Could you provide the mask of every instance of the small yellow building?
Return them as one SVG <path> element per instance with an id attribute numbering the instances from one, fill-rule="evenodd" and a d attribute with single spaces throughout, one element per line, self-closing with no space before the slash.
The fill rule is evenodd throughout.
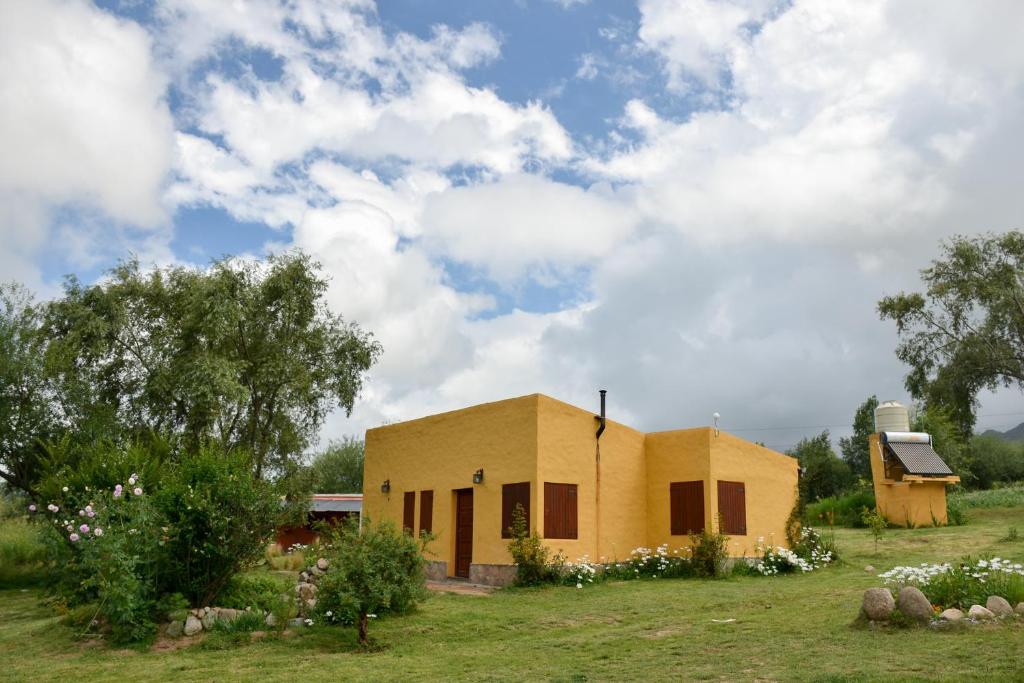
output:
<path id="1" fill-rule="evenodd" d="M 910 432 L 909 410 L 897 401 L 886 401 L 875 409 L 875 433 L 869 436 L 870 461 L 877 511 L 892 524 L 905 527 L 940 526 L 948 523 L 946 494 L 946 487 L 961 481 L 933 449 L 931 437 L 927 433 Z"/>
<path id="2" fill-rule="evenodd" d="M 771 544 L 785 545 L 785 523 L 796 501 L 799 465 L 793 458 L 708 427 L 646 434 L 603 417 L 603 391 L 601 416 L 537 393 L 367 430 L 366 437 L 363 512 L 369 519 L 390 519 L 415 532 L 427 529 L 436 537 L 427 550 L 431 578 L 464 577 L 475 583 L 504 584 L 516 573 L 507 549 L 512 510 L 518 502 L 526 511 L 530 528 L 537 531 L 549 549 L 573 560 L 586 556 L 593 561 L 624 559 L 637 547 L 686 546 L 689 534 L 710 527 L 728 535 L 730 556 L 752 556 L 759 538 Z"/>

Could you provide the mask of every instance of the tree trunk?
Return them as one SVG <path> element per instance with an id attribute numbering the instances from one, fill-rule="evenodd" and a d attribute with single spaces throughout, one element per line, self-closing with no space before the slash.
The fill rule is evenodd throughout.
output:
<path id="1" fill-rule="evenodd" d="M 358 641 L 360 645 L 365 647 L 369 644 L 368 637 L 368 616 L 366 612 L 361 612 L 359 617 L 358 628 Z"/>

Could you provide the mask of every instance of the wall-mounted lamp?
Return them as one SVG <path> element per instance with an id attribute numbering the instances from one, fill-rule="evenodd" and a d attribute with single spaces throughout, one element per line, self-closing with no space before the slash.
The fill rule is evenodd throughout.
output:
<path id="1" fill-rule="evenodd" d="M 482 484 L 484 477 L 484 470 L 481 468 L 474 472 L 473 477 L 473 484 Z"/>
<path id="2" fill-rule="evenodd" d="M 391 480 L 387 479 L 382 483 L 381 488 L 381 492 L 384 494 L 388 494 L 390 491 L 390 481 Z"/>

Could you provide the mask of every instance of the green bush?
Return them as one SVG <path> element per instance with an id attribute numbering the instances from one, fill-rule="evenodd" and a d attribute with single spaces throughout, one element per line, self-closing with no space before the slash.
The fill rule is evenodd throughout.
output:
<path id="1" fill-rule="evenodd" d="M 807 523 L 822 526 L 833 526 L 857 528 L 863 528 L 865 525 L 862 519 L 861 512 L 864 507 L 874 509 L 876 505 L 875 497 L 872 489 L 869 485 L 865 485 L 837 496 L 824 498 L 806 506 L 804 519 Z"/>
<path id="2" fill-rule="evenodd" d="M 723 534 L 705 530 L 698 534 L 694 534 L 690 536 L 692 550 L 691 555 L 692 569 L 694 576 L 709 578 L 717 577 L 723 575 L 727 558 L 727 545 L 728 537 Z"/>
<path id="3" fill-rule="evenodd" d="M 217 600 L 217 606 L 244 610 L 248 607 L 262 612 L 273 611 L 279 607 L 282 597 L 290 599 L 294 583 L 265 573 L 245 573 L 238 574 L 231 578 L 226 587 L 221 593 Z"/>
<path id="4" fill-rule="evenodd" d="M 1024 483 L 1016 483 L 1008 486 L 987 490 L 971 491 L 955 490 L 949 494 L 947 499 L 961 505 L 964 509 L 981 508 L 1010 507 L 1024 506 Z"/>
<path id="5" fill-rule="evenodd" d="M 512 537 L 508 544 L 508 548 L 516 567 L 515 586 L 533 586 L 556 582 L 561 578 L 563 572 L 560 566 L 563 562 L 557 562 L 552 565 L 549 561 L 549 552 L 536 532 L 530 533 L 526 521 L 525 511 L 521 504 L 517 503 L 513 511 L 511 531 Z"/>
<path id="6" fill-rule="evenodd" d="M 331 570 L 323 575 L 318 582 L 316 620 L 331 623 L 353 623 L 357 624 L 359 644 L 367 646 L 369 618 L 390 613 L 400 614 L 411 611 L 426 595 L 423 552 L 423 547 L 417 539 L 399 530 L 389 521 L 374 523 L 364 517 L 362 527 L 357 520 L 350 519 L 337 526 L 327 544 Z M 429 536 L 422 536 L 423 543 L 429 542 Z"/>
<path id="7" fill-rule="evenodd" d="M 955 607 L 966 610 L 975 604 L 985 604 L 989 596 L 995 595 L 1005 598 L 1012 606 L 1024 601 L 1024 567 L 1019 563 L 997 558 L 975 560 L 968 556 L 953 564 L 925 564 L 917 566 L 899 566 L 879 575 L 896 593 L 903 586 L 917 586 L 926 596 L 932 604 L 944 608 Z"/>
<path id="8" fill-rule="evenodd" d="M 953 526 L 961 526 L 967 524 L 967 519 L 966 507 L 961 497 L 952 495 L 947 495 L 947 524 Z"/>
<path id="9" fill-rule="evenodd" d="M 227 452 L 215 446 L 207 446 L 192 454 L 183 455 L 165 474 L 160 489 L 154 494 L 154 504 L 166 528 L 162 537 L 162 554 L 166 563 L 160 576 L 160 593 L 180 592 L 196 606 L 211 605 L 235 574 L 260 558 L 282 512 L 280 500 L 273 485 L 255 478 L 250 458 L 243 451 Z"/>

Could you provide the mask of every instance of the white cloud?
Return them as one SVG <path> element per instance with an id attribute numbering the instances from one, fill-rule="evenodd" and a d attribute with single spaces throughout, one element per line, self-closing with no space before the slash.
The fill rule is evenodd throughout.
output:
<path id="1" fill-rule="evenodd" d="M 101 212 L 115 221 L 153 227 L 166 220 L 159 196 L 171 162 L 172 123 L 164 98 L 165 80 L 150 58 L 150 38 L 138 25 L 116 19 L 86 3 L 73 0 L 14 0 L 0 4 L 0 129 L 0 192 L 8 201 L 0 231 L 19 259 L 31 255 L 46 238 L 52 208 L 71 203 Z M 85 251 L 95 251 L 96 245 L 82 244 Z"/>

